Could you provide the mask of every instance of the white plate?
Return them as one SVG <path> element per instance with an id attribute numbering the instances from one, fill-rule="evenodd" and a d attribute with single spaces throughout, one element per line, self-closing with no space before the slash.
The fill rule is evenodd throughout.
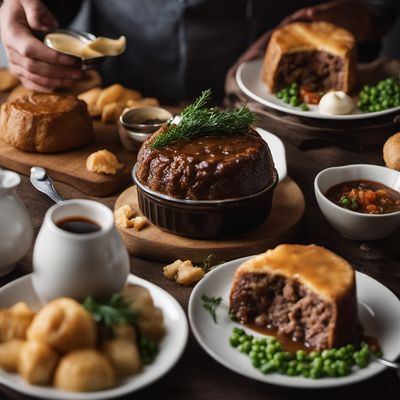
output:
<path id="1" fill-rule="evenodd" d="M 144 387 L 161 377 L 173 367 L 180 357 L 186 345 L 188 334 L 188 326 L 185 314 L 178 302 L 166 291 L 143 279 L 130 275 L 128 279 L 129 283 L 141 285 L 149 290 L 153 298 L 155 305 L 161 308 L 163 313 L 166 327 L 166 334 L 160 344 L 160 350 L 154 362 L 150 365 L 145 367 L 142 373 L 123 379 L 117 387 L 108 390 L 86 393 L 75 393 L 63 391 L 54 388 L 30 385 L 20 378 L 18 374 L 8 373 L 0 368 L 0 382 L 14 390 L 31 396 L 55 400 L 98 400 L 119 397 Z M 0 289 L 0 308 L 8 307 L 19 301 L 24 301 L 35 310 L 42 306 L 33 289 L 31 281 L 32 275 L 27 275 L 6 285 Z"/>
<path id="2" fill-rule="evenodd" d="M 261 104 L 280 111 L 304 117 L 334 120 L 348 120 L 372 118 L 380 116 L 400 110 L 400 107 L 394 107 L 383 111 L 366 113 L 362 112 L 356 107 L 354 111 L 350 114 L 344 115 L 328 115 L 319 113 L 317 105 L 310 105 L 310 111 L 303 111 L 298 107 L 293 107 L 284 102 L 271 93 L 262 81 L 261 78 L 262 59 L 257 59 L 241 64 L 236 73 L 236 81 L 240 89 L 248 96 Z"/>
<path id="3" fill-rule="evenodd" d="M 266 141 L 270 149 L 275 166 L 279 177 L 279 181 L 282 181 L 287 175 L 286 152 L 284 145 L 280 138 L 273 134 L 261 128 L 256 127 L 258 128 L 254 129 L 259 133 L 262 138 Z"/>
<path id="4" fill-rule="evenodd" d="M 282 386 L 308 388 L 323 388 L 351 384 L 369 378 L 384 370 L 385 366 L 372 362 L 367 368 L 354 370 L 349 376 L 337 378 L 322 378 L 318 380 L 309 379 L 299 376 L 291 377 L 275 373 L 264 375 L 257 369 L 252 366 L 250 358 L 229 345 L 229 340 L 233 327 L 241 325 L 231 321 L 228 314 L 229 294 L 235 271 L 239 265 L 250 257 L 245 257 L 221 265 L 206 275 L 196 286 L 192 292 L 189 302 L 189 318 L 192 330 L 197 340 L 207 353 L 217 361 L 226 367 L 240 374 L 256 380 Z M 365 274 L 356 272 L 357 293 L 360 319 L 366 334 L 377 338 L 385 357 L 390 360 L 395 360 L 400 354 L 400 302 L 392 292 L 380 283 Z M 222 304 L 217 310 L 217 324 L 215 324 L 207 311 L 203 309 L 201 297 L 204 294 L 223 298 Z M 261 336 L 259 333 L 252 331 L 253 336 Z M 251 331 L 248 327 L 244 329 Z"/>

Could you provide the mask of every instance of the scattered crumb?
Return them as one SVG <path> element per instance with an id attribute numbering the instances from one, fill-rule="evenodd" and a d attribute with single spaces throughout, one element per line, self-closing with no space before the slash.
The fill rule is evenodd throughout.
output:
<path id="1" fill-rule="evenodd" d="M 176 260 L 176 261 L 168 265 L 163 268 L 163 273 L 166 278 L 171 280 L 175 279 L 177 283 L 184 286 L 188 286 L 202 279 L 204 275 L 204 271 L 202 268 L 193 266 L 192 262 L 189 260 L 184 261 Z"/>
<path id="2" fill-rule="evenodd" d="M 97 173 L 102 173 L 106 174 L 115 175 L 119 169 L 123 167 L 123 164 L 120 164 L 116 156 L 111 152 L 107 150 L 100 150 L 89 155 L 86 162 L 86 167 L 89 171 Z"/>
<path id="3" fill-rule="evenodd" d="M 134 218 L 134 229 L 137 231 L 139 231 L 146 227 L 148 225 L 148 221 L 145 217 L 141 216 L 138 216 Z"/>
<path id="4" fill-rule="evenodd" d="M 129 228 L 134 227 L 134 220 L 131 219 L 135 216 L 133 211 L 132 210 L 129 205 L 123 205 L 114 212 L 115 222 L 118 226 L 125 228 Z"/>
<path id="5" fill-rule="evenodd" d="M 163 273 L 166 278 L 170 280 L 174 280 L 175 279 L 178 272 L 179 266 L 184 262 L 179 259 L 168 265 L 163 268 Z M 190 266 L 193 266 L 190 260 L 186 260 L 185 263 L 190 263 Z"/>
<path id="6" fill-rule="evenodd" d="M 123 205 L 114 212 L 115 222 L 118 226 L 125 228 L 132 228 L 137 231 L 140 231 L 148 225 L 148 221 L 145 217 L 141 216 L 136 216 L 134 212 L 129 205 Z"/>

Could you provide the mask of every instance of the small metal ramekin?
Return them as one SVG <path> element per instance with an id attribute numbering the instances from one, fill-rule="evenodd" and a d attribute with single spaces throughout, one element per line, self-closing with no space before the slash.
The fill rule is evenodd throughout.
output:
<path id="1" fill-rule="evenodd" d="M 119 132 L 121 141 L 125 148 L 131 151 L 138 151 L 142 143 L 155 132 L 173 118 L 173 115 L 167 110 L 160 107 L 147 106 L 143 107 L 128 109 L 130 108 L 124 110 L 119 119 Z M 145 123 L 150 120 L 160 120 L 156 123 Z"/>

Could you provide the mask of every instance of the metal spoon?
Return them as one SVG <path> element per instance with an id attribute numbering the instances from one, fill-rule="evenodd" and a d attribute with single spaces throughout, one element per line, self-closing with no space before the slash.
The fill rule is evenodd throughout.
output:
<path id="1" fill-rule="evenodd" d="M 45 194 L 52 199 L 55 203 L 61 203 L 66 200 L 60 196 L 56 191 L 53 185 L 53 181 L 47 174 L 46 170 L 41 167 L 35 166 L 31 168 L 30 180 L 33 186 L 39 191 Z"/>
<path id="2" fill-rule="evenodd" d="M 381 364 L 391 368 L 395 369 L 400 372 L 400 363 L 396 362 L 393 362 L 378 356 L 372 353 L 370 353 L 372 359 Z"/>

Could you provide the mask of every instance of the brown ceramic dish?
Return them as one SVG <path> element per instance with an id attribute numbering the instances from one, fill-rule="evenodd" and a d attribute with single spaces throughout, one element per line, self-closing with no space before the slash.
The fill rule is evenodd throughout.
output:
<path id="1" fill-rule="evenodd" d="M 211 238 L 222 238 L 247 231 L 261 224 L 270 213 L 274 188 L 278 182 L 278 175 L 276 170 L 273 171 L 273 182 L 268 186 L 259 192 L 249 195 L 234 199 L 212 200 L 187 200 L 174 198 L 151 190 L 140 182 L 136 175 L 137 163 L 132 170 L 132 177 L 137 187 L 138 199 L 140 210 L 151 222 L 163 230 L 183 236 L 202 239 Z"/>

